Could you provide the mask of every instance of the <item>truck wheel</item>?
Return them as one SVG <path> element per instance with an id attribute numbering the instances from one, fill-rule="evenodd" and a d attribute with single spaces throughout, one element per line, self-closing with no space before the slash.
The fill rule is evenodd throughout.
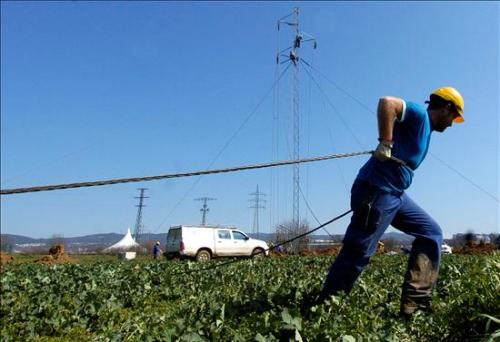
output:
<path id="1" fill-rule="evenodd" d="M 199 262 L 206 262 L 210 260 L 211 259 L 211 255 L 209 251 L 205 250 L 200 250 L 196 255 L 196 261 Z"/>
<path id="2" fill-rule="evenodd" d="M 261 248 L 255 248 L 252 253 L 253 258 L 260 259 L 264 258 L 265 254 L 264 255 L 264 250 Z"/>

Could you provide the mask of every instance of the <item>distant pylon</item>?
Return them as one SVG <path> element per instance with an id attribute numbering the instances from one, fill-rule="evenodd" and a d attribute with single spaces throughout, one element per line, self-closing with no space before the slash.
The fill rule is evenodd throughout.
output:
<path id="1" fill-rule="evenodd" d="M 138 188 L 139 191 L 140 189 L 140 196 L 138 197 L 133 197 L 139 199 L 139 204 L 135 206 L 138 207 L 137 217 L 136 220 L 134 232 L 134 238 L 138 243 L 141 238 L 144 230 L 143 231 L 142 214 L 142 208 L 146 206 L 143 203 L 145 198 L 150 198 L 144 196 L 144 193 L 147 188 Z"/>
<path id="2" fill-rule="evenodd" d="M 216 200 L 216 198 L 205 197 L 201 197 L 201 198 L 194 199 L 197 201 L 203 201 L 203 205 L 201 209 L 200 208 L 200 212 L 202 212 L 202 221 L 201 225 L 204 226 L 206 225 L 206 215 L 210 210 L 207 205 L 207 201 Z"/>
<path id="3" fill-rule="evenodd" d="M 257 235 L 258 237 L 259 233 L 259 209 L 265 209 L 265 206 L 260 204 L 267 202 L 266 201 L 265 199 L 261 199 L 261 196 L 265 196 L 265 194 L 259 191 L 259 187 L 257 184 L 256 192 L 249 194 L 254 197 L 249 201 L 253 201 L 253 206 L 248 207 L 254 209 L 254 217 L 252 229 L 252 233 Z"/>

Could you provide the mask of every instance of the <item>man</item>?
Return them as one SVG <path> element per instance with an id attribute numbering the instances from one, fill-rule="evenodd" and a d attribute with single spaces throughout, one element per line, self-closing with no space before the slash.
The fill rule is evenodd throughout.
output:
<path id="1" fill-rule="evenodd" d="M 464 101 L 459 92 L 451 87 L 443 87 L 434 91 L 430 96 L 427 109 L 418 104 L 393 97 L 384 97 L 380 99 L 377 112 L 378 120 L 379 143 L 372 156 L 360 170 L 351 190 L 351 206 L 353 214 L 345 235 L 341 251 L 332 265 L 319 298 L 319 303 L 341 291 L 348 293 L 376 250 L 377 243 L 389 225 L 415 237 L 411 250 L 408 267 L 403 285 L 401 304 L 401 314 L 410 315 L 419 309 L 429 309 L 432 289 L 437 279 L 441 253 L 442 231 L 438 224 L 404 192 L 410 186 L 414 171 L 421 164 L 427 153 L 432 131 L 442 132 L 455 123 L 463 122 Z M 404 163 L 397 162 L 390 158 L 395 157 Z"/>
<path id="2" fill-rule="evenodd" d="M 154 260 L 155 259 L 159 259 L 161 256 L 162 252 L 160 248 L 160 243 L 158 240 L 154 246 L 153 251 Z"/>

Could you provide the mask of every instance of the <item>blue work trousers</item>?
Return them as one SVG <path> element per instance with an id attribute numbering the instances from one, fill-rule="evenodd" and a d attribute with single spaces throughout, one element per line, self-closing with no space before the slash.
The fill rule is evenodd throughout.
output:
<path id="1" fill-rule="evenodd" d="M 358 179 L 354 182 L 351 192 L 351 206 L 353 213 L 343 241 L 343 246 L 338 256 L 332 264 L 320 296 L 321 301 L 341 291 L 349 293 L 358 277 L 369 262 L 370 257 L 376 252 L 378 242 L 387 228 L 390 224 L 397 229 L 414 237 L 408 266 L 404 281 L 401 302 L 401 310 L 409 315 L 419 308 L 427 308 L 430 303 L 432 289 L 436 283 L 440 261 L 442 238 L 442 231 L 437 223 L 405 193 L 388 193 L 364 181 Z"/>

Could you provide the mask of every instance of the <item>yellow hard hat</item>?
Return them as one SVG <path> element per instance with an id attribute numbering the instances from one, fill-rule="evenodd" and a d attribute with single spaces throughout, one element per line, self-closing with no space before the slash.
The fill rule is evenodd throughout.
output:
<path id="1" fill-rule="evenodd" d="M 440 97 L 448 101 L 452 102 L 455 106 L 457 110 L 459 115 L 454 120 L 455 123 L 460 123 L 464 122 L 463 112 L 464 110 L 464 102 L 463 98 L 459 92 L 455 88 L 451 87 L 443 87 L 435 90 L 432 94 Z"/>
<path id="2" fill-rule="evenodd" d="M 160 241 L 156 241 L 156 244 L 159 245 L 160 243 Z"/>

